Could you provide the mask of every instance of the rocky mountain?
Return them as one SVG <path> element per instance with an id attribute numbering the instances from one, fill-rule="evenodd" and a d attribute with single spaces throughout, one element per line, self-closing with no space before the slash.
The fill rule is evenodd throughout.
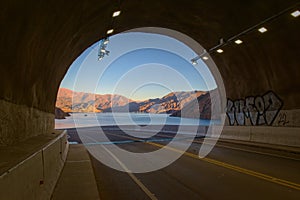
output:
<path id="1" fill-rule="evenodd" d="M 196 98 L 203 95 L 207 92 L 197 91 L 191 91 L 189 92 L 173 92 L 166 95 L 161 98 L 159 98 L 151 99 L 140 102 L 130 102 L 129 104 L 122 106 L 113 106 L 110 108 L 104 110 L 104 112 L 113 112 L 111 111 L 118 112 L 133 112 L 154 113 L 164 113 L 171 114 L 182 109 L 183 107 L 193 99 L 198 99 Z"/>
<path id="2" fill-rule="evenodd" d="M 64 88 L 60 88 L 57 95 L 56 106 L 56 107 L 60 108 L 65 112 L 104 112 L 102 111 L 113 106 L 123 106 L 131 102 L 133 101 L 125 97 L 120 95 L 113 95 L 107 94 L 103 95 L 90 93 L 81 92 L 77 92 Z"/>
<path id="3" fill-rule="evenodd" d="M 184 107 L 190 115 L 186 117 L 194 117 L 199 118 L 199 116 L 194 116 L 196 112 L 194 107 L 191 107 L 191 100 L 198 101 L 199 106 L 199 110 L 201 113 L 201 118 L 206 119 L 210 118 L 210 106 L 211 106 L 209 93 L 201 91 L 176 92 L 172 92 L 160 98 L 150 99 L 143 101 L 137 102 L 120 95 L 114 95 L 106 94 L 104 95 L 80 92 L 76 92 L 65 88 L 60 88 L 57 96 L 56 107 L 61 108 L 65 112 L 132 112 L 155 113 L 162 113 L 173 114 L 171 115 L 181 117 L 181 109 Z"/>
<path id="4" fill-rule="evenodd" d="M 218 97 L 218 95 L 217 90 L 213 90 L 197 97 L 196 103 L 194 102 L 188 102 L 184 107 L 184 115 L 182 110 L 179 110 L 171 114 L 171 116 L 178 117 L 194 118 L 207 119 L 214 119 L 218 117 L 216 116 L 211 116 L 211 102 L 216 100 Z M 199 111 L 195 110 L 198 109 L 199 109 Z M 220 111 L 215 110 L 218 112 Z M 199 115 L 200 112 L 200 117 Z"/>

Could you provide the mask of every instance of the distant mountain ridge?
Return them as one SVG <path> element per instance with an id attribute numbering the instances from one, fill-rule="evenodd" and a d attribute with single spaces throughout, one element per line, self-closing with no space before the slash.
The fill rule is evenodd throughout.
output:
<path id="1" fill-rule="evenodd" d="M 131 102 L 133 101 L 125 97 L 120 95 L 114 95 L 106 94 L 104 95 L 89 93 L 72 91 L 72 90 L 64 88 L 59 88 L 58 95 L 57 93 L 56 107 L 60 108 L 65 112 L 104 112 L 102 111 L 109 108 L 112 106 L 123 106 Z"/>
<path id="2" fill-rule="evenodd" d="M 192 99 L 196 99 L 200 96 L 205 94 L 207 92 L 197 91 L 190 91 L 188 92 L 172 92 L 166 95 L 161 98 L 150 99 L 140 102 L 130 102 L 130 103 L 123 106 L 114 106 L 110 108 L 104 110 L 104 112 L 113 112 L 111 111 L 118 112 L 133 112 L 154 113 L 164 113 L 171 114 L 182 109 L 182 107 L 189 103 Z"/>
<path id="3" fill-rule="evenodd" d="M 150 99 L 143 101 L 135 101 L 127 98 L 121 95 L 116 95 L 106 94 L 104 95 L 88 93 L 81 92 L 77 92 L 64 88 L 60 88 L 57 96 L 56 107 L 61 108 L 65 112 L 129 112 L 158 113 L 165 113 L 169 114 L 178 113 L 182 108 L 193 100 L 197 99 L 201 96 L 205 95 L 208 92 L 202 91 L 190 91 L 172 92 L 160 98 Z M 181 114 L 177 114 L 178 116 Z"/>

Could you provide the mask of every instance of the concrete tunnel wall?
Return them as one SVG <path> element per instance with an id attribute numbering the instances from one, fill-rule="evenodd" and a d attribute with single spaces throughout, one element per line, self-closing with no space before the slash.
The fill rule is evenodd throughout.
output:
<path id="1" fill-rule="evenodd" d="M 1 49 L 0 72 L 0 108 L 1 112 L 0 145 L 9 145 L 14 144 L 36 135 L 50 133 L 54 127 L 54 106 L 59 85 L 71 63 L 88 47 L 99 39 L 103 38 L 111 23 L 111 14 L 119 6 L 110 0 L 54 1 L 39 1 L 31 0 L 27 1 L 12 0 L 2 2 L 2 11 L 0 17 L 2 30 L 0 34 Z M 299 39 L 300 23 L 298 18 L 292 18 L 288 13 L 267 24 L 269 31 L 262 35 L 255 30 L 241 38 L 245 41 L 241 46 L 231 44 L 224 47 L 224 54 L 211 54 L 224 80 L 227 97 L 233 100 L 242 99 L 248 96 L 254 96 L 261 95 L 270 90 L 280 97 L 283 103 L 282 110 L 286 111 L 290 126 L 299 126 L 300 70 L 298 58 L 300 43 Z M 208 49 L 218 44 L 219 38 L 227 39 L 298 2 L 297 0 L 286 1 L 282 0 L 225 1 L 221 0 L 205 1 L 184 0 L 186 1 L 172 0 L 159 1 L 147 0 L 143 1 L 132 0 L 121 2 L 122 15 L 115 20 L 113 25 L 116 33 L 139 27 L 163 27 L 179 31 L 198 41 L 204 48 Z"/>

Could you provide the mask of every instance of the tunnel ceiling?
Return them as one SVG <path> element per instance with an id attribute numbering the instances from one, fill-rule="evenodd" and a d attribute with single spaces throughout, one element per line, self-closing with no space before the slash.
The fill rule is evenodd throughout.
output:
<path id="1" fill-rule="evenodd" d="M 35 108 L 49 112 L 53 112 L 58 87 L 71 63 L 89 46 L 104 36 L 111 23 L 111 16 L 118 6 L 118 1 L 104 0 L 59 1 L 47 0 L 29 0 L 25 1 L 15 0 L 7 0 L 2 2 L 1 21 L 1 61 L 0 98 L 6 101 Z M 288 12 L 266 24 L 269 31 L 264 34 L 254 31 L 241 37 L 245 42 L 241 45 L 232 44 L 225 46 L 223 54 L 211 54 L 223 77 L 228 97 L 235 99 L 251 95 L 260 95 L 269 90 L 276 92 L 284 101 L 285 109 L 293 109 L 300 108 L 298 104 L 300 99 L 299 88 L 300 72 L 298 59 L 300 43 L 299 39 L 300 31 L 300 25 L 299 18 L 292 18 Z M 218 44 L 219 38 L 227 39 L 281 11 L 296 4 L 299 0 L 253 0 L 249 1 L 237 0 L 226 1 L 222 0 L 181 0 L 128 0 L 121 2 L 122 14 L 113 22 L 114 34 L 138 27 L 163 27 L 179 31 L 191 37 L 200 43 L 204 48 L 209 49 Z M 295 8 L 299 8 L 299 4 Z"/>

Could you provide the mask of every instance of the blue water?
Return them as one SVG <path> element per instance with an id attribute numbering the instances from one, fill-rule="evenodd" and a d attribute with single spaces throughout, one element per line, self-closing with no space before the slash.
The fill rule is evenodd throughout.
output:
<path id="1" fill-rule="evenodd" d="M 61 120 L 55 120 L 55 128 L 58 129 L 66 128 L 83 127 L 103 126 L 114 125 L 208 125 L 212 123 L 216 123 L 215 121 L 209 120 L 204 120 L 188 118 L 172 117 L 166 114 L 160 114 L 138 113 L 74 113 L 70 115 L 72 116 Z"/>

